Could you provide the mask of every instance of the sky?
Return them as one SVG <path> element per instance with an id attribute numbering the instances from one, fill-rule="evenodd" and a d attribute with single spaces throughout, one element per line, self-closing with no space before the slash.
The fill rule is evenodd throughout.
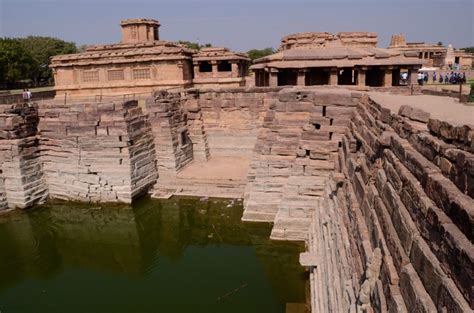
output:
<path id="1" fill-rule="evenodd" d="M 407 41 L 450 44 L 457 48 L 474 46 L 474 0 L 337 0 L 135 0 L 0 0 L 0 37 L 22 37 L 30 35 L 52 36 L 81 44 L 96 44 L 115 43 L 120 41 L 120 20 L 128 18 L 152 18 L 160 21 L 160 39 L 173 41 L 186 40 L 202 43 L 211 43 L 215 46 L 225 46 L 237 51 L 245 51 L 255 48 L 278 47 L 283 36 L 298 32 L 325 31 L 333 33 L 344 31 L 370 31 L 377 32 L 379 37 L 379 48 L 388 46 L 391 34 L 400 33 L 405 34 Z"/>

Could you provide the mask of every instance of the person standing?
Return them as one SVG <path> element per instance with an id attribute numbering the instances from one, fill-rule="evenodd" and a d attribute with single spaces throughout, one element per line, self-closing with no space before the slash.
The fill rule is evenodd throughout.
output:
<path id="1" fill-rule="evenodd" d="M 443 82 L 443 75 L 444 74 L 440 73 L 439 78 L 439 83 L 442 84 Z"/>
<path id="2" fill-rule="evenodd" d="M 407 72 L 403 72 L 401 75 L 402 83 L 405 84 L 407 83 L 408 78 L 408 74 Z"/>
<path id="3" fill-rule="evenodd" d="M 26 102 L 28 101 L 28 97 L 26 89 L 23 89 L 22 96 L 23 101 Z"/>
<path id="4" fill-rule="evenodd" d="M 423 77 L 424 82 L 427 83 L 428 83 L 428 79 L 429 77 L 428 72 L 423 73 L 424 76 Z"/>
<path id="5" fill-rule="evenodd" d="M 433 74 L 432 78 L 433 84 L 435 84 L 437 80 L 437 76 L 436 72 L 433 72 Z"/>
<path id="6" fill-rule="evenodd" d="M 32 96 L 32 94 L 29 90 L 28 88 L 26 92 L 27 94 L 27 101 L 29 102 L 31 100 Z"/>
<path id="7" fill-rule="evenodd" d="M 418 84 L 421 86 L 423 85 L 424 78 L 424 74 L 422 72 L 418 72 L 417 77 Z"/>
<path id="8" fill-rule="evenodd" d="M 445 78 L 445 84 L 448 84 L 449 82 L 449 73 L 446 73 Z"/>

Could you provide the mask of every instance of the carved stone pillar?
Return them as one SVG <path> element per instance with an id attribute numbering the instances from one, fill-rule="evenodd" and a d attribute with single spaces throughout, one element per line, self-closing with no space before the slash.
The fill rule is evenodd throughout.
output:
<path id="1" fill-rule="evenodd" d="M 412 68 L 408 70 L 408 84 L 411 85 L 416 85 L 417 83 L 417 76 L 418 70 Z"/>
<path id="2" fill-rule="evenodd" d="M 337 68 L 331 68 L 330 70 L 329 81 L 329 85 L 338 85 L 338 73 Z"/>
<path id="3" fill-rule="evenodd" d="M 278 86 L 278 70 L 276 69 L 270 69 L 269 86 L 274 87 Z"/>
<path id="4" fill-rule="evenodd" d="M 218 74 L 217 61 L 211 61 L 212 69 L 212 77 L 218 77 Z"/>
<path id="5" fill-rule="evenodd" d="M 357 85 L 360 86 L 365 86 L 366 84 L 366 68 L 359 68 L 358 70 Z"/>
<path id="6" fill-rule="evenodd" d="M 391 87 L 393 83 L 392 68 L 386 68 L 384 72 L 384 81 L 383 86 L 386 87 Z"/>
<path id="7" fill-rule="evenodd" d="M 194 77 L 198 77 L 199 75 L 199 65 L 198 63 L 194 63 L 193 65 L 194 69 Z"/>
<path id="8" fill-rule="evenodd" d="M 300 69 L 297 74 L 297 85 L 299 86 L 303 86 L 305 85 L 305 81 L 306 69 Z"/>
<path id="9" fill-rule="evenodd" d="M 237 63 L 231 63 L 232 71 L 232 77 L 237 77 L 241 76 L 239 74 L 239 64 Z"/>

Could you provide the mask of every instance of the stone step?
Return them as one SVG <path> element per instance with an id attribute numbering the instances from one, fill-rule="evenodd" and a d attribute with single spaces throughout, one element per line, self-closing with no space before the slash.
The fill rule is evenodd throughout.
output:
<path id="1" fill-rule="evenodd" d="M 275 217 L 275 214 L 266 212 L 254 211 L 245 210 L 241 221 L 263 222 L 273 222 Z"/>

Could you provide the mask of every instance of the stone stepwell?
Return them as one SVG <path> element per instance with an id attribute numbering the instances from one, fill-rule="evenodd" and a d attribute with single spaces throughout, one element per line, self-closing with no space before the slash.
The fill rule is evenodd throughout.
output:
<path id="1" fill-rule="evenodd" d="M 299 258 L 310 274 L 309 306 L 312 312 L 472 312 L 474 305 L 474 227 L 474 109 L 445 98 L 381 94 L 326 87 L 269 88 L 205 90 L 190 89 L 173 92 L 158 92 L 142 106 L 136 101 L 79 102 L 66 104 L 56 100 L 20 105 L 0 105 L 0 212 L 15 208 L 27 208 L 51 198 L 92 202 L 130 202 L 138 196 L 149 193 L 156 197 L 179 195 L 242 198 L 244 202 L 243 221 L 273 222 L 272 239 L 305 241 L 307 249 Z"/>

